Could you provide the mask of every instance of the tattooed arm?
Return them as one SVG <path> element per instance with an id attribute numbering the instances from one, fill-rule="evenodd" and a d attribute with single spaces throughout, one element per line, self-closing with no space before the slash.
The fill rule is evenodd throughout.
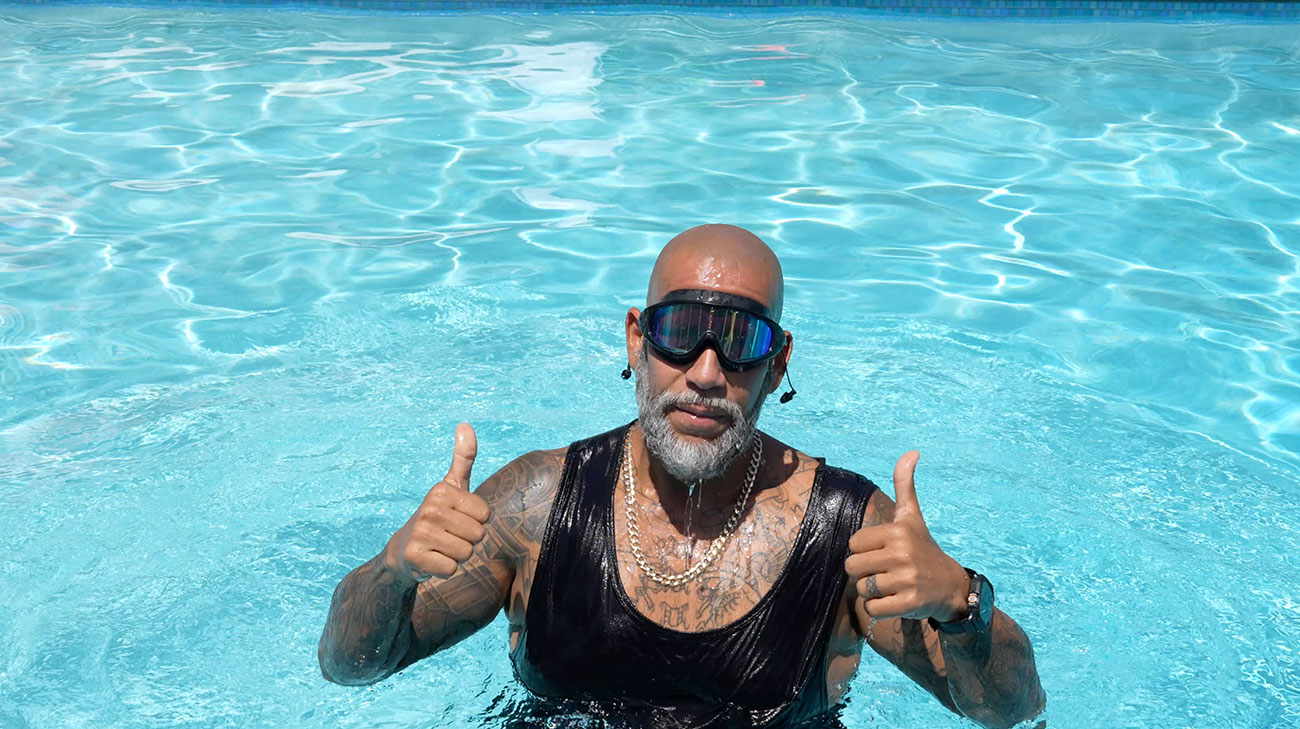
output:
<path id="1" fill-rule="evenodd" d="M 902 617 L 874 619 L 867 613 L 866 604 L 851 584 L 849 590 L 858 632 L 875 651 L 932 694 L 948 709 L 990 728 L 1009 727 L 1038 715 L 1045 703 L 1029 640 L 1013 620 L 999 610 L 994 610 L 990 630 L 984 633 L 948 634 L 931 628 L 927 621 Z M 895 503 L 878 489 L 871 496 L 864 517 L 864 526 L 893 523 L 895 515 Z"/>
<path id="2" fill-rule="evenodd" d="M 484 481 L 472 496 L 485 503 L 488 514 L 466 559 L 450 568 L 448 577 L 433 576 L 420 582 L 403 566 L 399 555 L 392 554 L 397 534 L 381 554 L 349 573 L 337 586 L 317 653 L 323 677 L 348 686 L 375 683 L 421 659 L 449 647 L 490 623 L 505 604 L 513 589 L 520 590 L 519 572 L 535 554 L 558 479 L 564 450 L 533 452 L 518 458 Z"/>

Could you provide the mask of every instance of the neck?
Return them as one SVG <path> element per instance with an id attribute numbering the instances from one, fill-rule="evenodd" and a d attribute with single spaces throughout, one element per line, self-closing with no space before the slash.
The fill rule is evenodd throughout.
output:
<path id="1" fill-rule="evenodd" d="M 693 483 L 685 482 L 675 477 L 646 449 L 638 426 L 632 440 L 634 464 L 639 491 L 638 498 L 644 498 L 660 508 L 663 517 L 685 536 L 709 539 L 715 538 L 727 521 L 744 489 L 752 454 L 752 443 L 747 443 L 745 448 L 730 463 L 724 473 L 715 478 Z"/>

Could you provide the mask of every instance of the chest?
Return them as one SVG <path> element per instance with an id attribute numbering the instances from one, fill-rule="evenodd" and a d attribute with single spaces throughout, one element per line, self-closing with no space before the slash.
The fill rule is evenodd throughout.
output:
<path id="1" fill-rule="evenodd" d="M 699 514 L 699 524 L 672 522 L 654 504 L 635 497 L 630 505 L 621 489 L 616 490 L 611 516 L 619 587 L 637 612 L 660 626 L 683 632 L 700 632 L 724 627 L 744 617 L 772 590 L 784 570 L 801 528 L 810 490 L 804 484 L 788 484 L 761 491 L 728 531 L 732 507 Z M 670 579 L 701 567 L 705 568 L 679 585 Z M 634 527 L 638 538 L 631 539 Z"/>

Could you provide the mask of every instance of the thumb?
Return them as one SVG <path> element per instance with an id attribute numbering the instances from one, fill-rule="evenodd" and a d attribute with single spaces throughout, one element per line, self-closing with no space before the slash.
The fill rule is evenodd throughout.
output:
<path id="1" fill-rule="evenodd" d="M 893 480 L 896 506 L 894 518 L 895 522 L 899 521 L 905 516 L 921 516 L 920 506 L 916 495 L 914 483 L 914 470 L 920 455 L 918 451 L 912 450 L 904 454 L 896 463 L 893 473 Z"/>
<path id="2" fill-rule="evenodd" d="M 461 423 L 456 427 L 454 450 L 451 464 L 444 481 L 463 490 L 469 490 L 470 475 L 477 449 L 476 436 L 472 427 L 466 423 Z"/>

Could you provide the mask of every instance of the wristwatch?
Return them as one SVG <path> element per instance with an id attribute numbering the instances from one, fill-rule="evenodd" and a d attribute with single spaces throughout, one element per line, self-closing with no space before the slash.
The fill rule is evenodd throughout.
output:
<path id="1" fill-rule="evenodd" d="M 967 599 L 967 613 L 962 619 L 950 622 L 941 622 L 929 617 L 930 626 L 939 631 L 951 634 L 958 634 L 972 632 L 986 632 L 990 628 L 994 604 L 994 593 L 992 585 L 986 577 L 968 568 L 964 568 L 970 579 L 970 590 Z"/>

